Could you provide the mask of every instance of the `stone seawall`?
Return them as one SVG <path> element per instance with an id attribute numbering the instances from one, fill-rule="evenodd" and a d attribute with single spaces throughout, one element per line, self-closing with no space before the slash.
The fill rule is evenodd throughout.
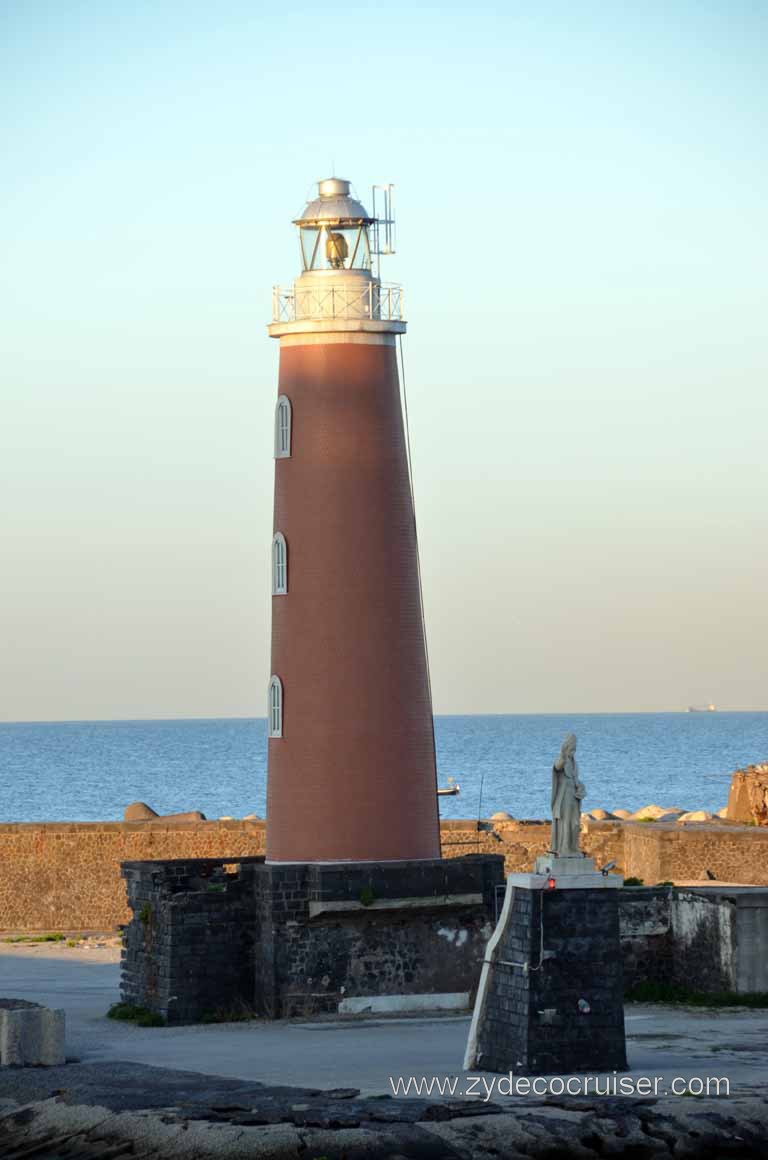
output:
<path id="1" fill-rule="evenodd" d="M 261 819 L 182 822 L 159 820 L 155 822 L 47 823 L 0 823 L 0 930 L 19 932 L 110 930 L 130 919 L 120 867 L 124 861 L 260 856 L 265 853 L 265 824 Z M 755 826 L 588 821 L 583 828 L 583 848 L 601 866 L 615 861 L 617 872 L 642 878 L 648 886 L 663 881 L 709 881 L 707 869 L 718 881 L 768 885 L 768 829 Z M 549 849 L 549 823 L 508 820 L 482 821 L 480 831 L 475 820 L 445 820 L 441 825 L 443 857 L 478 853 L 504 855 L 506 872 L 529 871 L 538 855 Z"/>
<path id="2" fill-rule="evenodd" d="M 266 847 L 264 821 L 228 821 L 127 823 L 17 823 L 0 825 L 0 929 L 16 931 L 108 931 L 131 918 L 120 868 L 123 861 L 261 855 Z"/>

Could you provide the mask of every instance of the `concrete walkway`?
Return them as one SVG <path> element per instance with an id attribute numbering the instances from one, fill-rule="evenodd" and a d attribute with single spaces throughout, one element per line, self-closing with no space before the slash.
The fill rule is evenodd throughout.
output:
<path id="1" fill-rule="evenodd" d="M 289 1021 L 147 1029 L 106 1019 L 105 1012 L 118 998 L 119 952 L 110 949 L 81 951 L 56 945 L 34 947 L 0 944 L 0 996 L 24 998 L 64 1009 L 67 1017 L 67 1053 L 85 1063 L 126 1061 L 278 1085 L 324 1088 L 359 1088 L 363 1094 L 392 1093 L 389 1076 L 464 1077 L 461 1066 L 469 1025 L 468 1017 L 305 1022 Z M 729 1077 L 732 1094 L 760 1087 L 768 1068 L 768 1011 L 715 1011 L 631 1004 L 625 1013 L 631 1074 L 663 1077 L 666 1085 L 675 1077 Z M 456 1096 L 466 1094 L 459 1085 Z"/>

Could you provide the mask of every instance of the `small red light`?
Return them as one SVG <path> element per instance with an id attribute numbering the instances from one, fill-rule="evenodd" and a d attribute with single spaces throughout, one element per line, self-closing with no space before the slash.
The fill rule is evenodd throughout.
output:
<path id="1" fill-rule="evenodd" d="M 550 876 L 547 883 L 548 889 L 553 890 L 556 886 L 556 879 Z"/>

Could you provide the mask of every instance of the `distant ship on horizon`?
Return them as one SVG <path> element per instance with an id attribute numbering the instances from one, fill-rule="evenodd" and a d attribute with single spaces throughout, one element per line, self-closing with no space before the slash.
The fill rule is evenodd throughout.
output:
<path id="1" fill-rule="evenodd" d="M 698 706 L 688 706 L 688 713 L 705 712 L 716 712 L 716 706 L 712 703 Z"/>

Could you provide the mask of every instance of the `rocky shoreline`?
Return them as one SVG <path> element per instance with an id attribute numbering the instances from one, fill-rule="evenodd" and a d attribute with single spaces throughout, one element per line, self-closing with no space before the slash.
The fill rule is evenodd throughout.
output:
<path id="1" fill-rule="evenodd" d="M 554 1157 L 593 1160 L 612 1155 L 630 1155 L 637 1160 L 708 1160 L 727 1157 L 764 1158 L 768 1126 L 768 1102 L 757 1090 L 726 1098 L 655 1099 L 553 1098 L 487 1103 L 481 1101 L 363 1098 L 353 1089 L 330 1091 L 269 1087 L 238 1081 L 125 1063 L 115 1064 L 69 1065 L 58 1078 L 62 1085 L 54 1096 L 27 1101 L 0 1100 L 0 1152 L 6 1160 L 34 1155 L 37 1160 L 93 1160 L 135 1155 L 143 1160 L 204 1160 L 267 1157 L 277 1160 L 343 1160 L 471 1160 L 502 1157 L 511 1160 L 550 1160 Z M 47 1072 L 48 1090 L 56 1089 L 57 1076 Z"/>

